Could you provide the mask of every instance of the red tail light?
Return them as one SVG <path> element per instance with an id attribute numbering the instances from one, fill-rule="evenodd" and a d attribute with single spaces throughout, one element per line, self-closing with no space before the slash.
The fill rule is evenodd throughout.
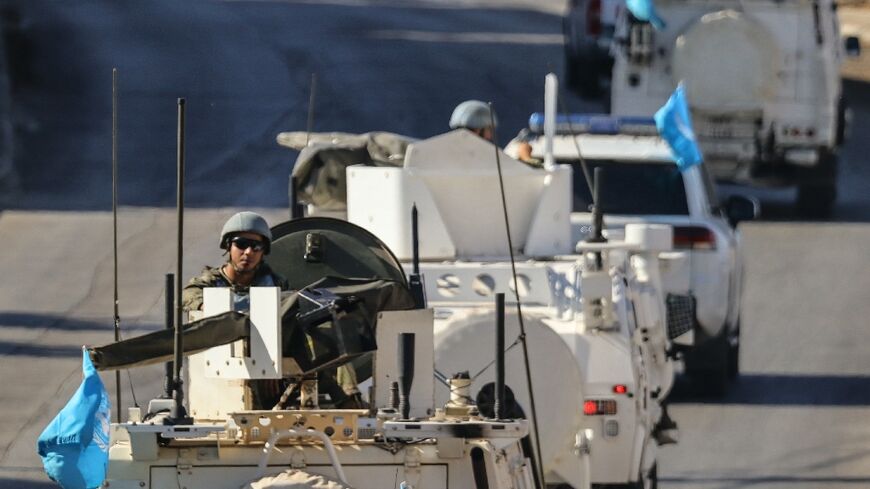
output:
<path id="1" fill-rule="evenodd" d="M 716 250 L 716 238 L 715 234 L 711 229 L 700 226 L 674 226 L 674 249 L 705 250 Z"/>
<path id="2" fill-rule="evenodd" d="M 583 409 L 584 414 L 588 416 L 599 415 L 615 415 L 617 411 L 616 400 L 600 399 L 598 400 L 587 400 L 584 402 Z"/>
<path id="3" fill-rule="evenodd" d="M 601 0 L 588 0 L 586 22 L 586 34 L 590 36 L 600 36 L 602 33 L 601 10 L 602 7 Z"/>
<path id="4" fill-rule="evenodd" d="M 613 392 L 617 394 L 626 394 L 627 392 L 627 386 L 622 384 L 618 384 L 613 386 Z"/>

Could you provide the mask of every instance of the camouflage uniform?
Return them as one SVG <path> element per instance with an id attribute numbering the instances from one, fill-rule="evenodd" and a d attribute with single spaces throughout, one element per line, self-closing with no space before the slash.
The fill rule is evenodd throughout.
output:
<path id="1" fill-rule="evenodd" d="M 286 279 L 272 271 L 267 263 L 262 263 L 257 269 L 251 285 L 245 286 L 234 285 L 223 271 L 223 265 L 217 268 L 205 267 L 200 276 L 192 278 L 184 288 L 182 299 L 182 306 L 188 310 L 202 310 L 203 298 L 203 288 L 210 287 L 232 287 L 234 295 L 234 310 L 249 310 L 248 296 L 249 286 L 276 286 L 283 291 L 288 289 L 289 285 Z"/>
<path id="2" fill-rule="evenodd" d="M 234 285 L 223 271 L 223 266 L 217 268 L 205 267 L 200 276 L 192 278 L 183 289 L 182 304 L 186 310 L 201 310 L 203 303 L 203 289 L 207 287 L 229 287 L 233 288 L 234 310 L 245 311 L 249 309 L 249 287 L 254 286 L 278 286 L 282 291 L 290 289 L 286 279 L 272 271 L 268 264 L 262 263 L 256 271 L 251 286 Z M 340 407 L 353 408 L 361 407 L 356 374 L 352 364 L 348 363 L 330 371 L 321 372 L 318 377 L 320 391 L 329 394 L 331 399 Z M 255 409 L 270 409 L 277 401 L 286 387 L 283 382 L 267 381 L 249 381 Z"/>

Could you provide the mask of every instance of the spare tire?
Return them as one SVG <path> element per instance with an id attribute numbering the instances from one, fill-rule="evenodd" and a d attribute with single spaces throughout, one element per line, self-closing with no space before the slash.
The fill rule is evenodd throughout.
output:
<path id="1" fill-rule="evenodd" d="M 684 81 L 693 109 L 716 112 L 754 111 L 763 109 L 765 103 L 776 94 L 782 56 L 777 42 L 764 25 L 737 11 L 727 9 L 704 15 L 687 30 L 676 39 L 672 59 L 674 83 Z"/>
<path id="2" fill-rule="evenodd" d="M 241 489 L 353 489 L 348 486 L 340 482 L 333 480 L 321 475 L 298 470 L 288 470 L 272 476 L 265 476 L 255 481 L 250 482 L 241 487 Z"/>

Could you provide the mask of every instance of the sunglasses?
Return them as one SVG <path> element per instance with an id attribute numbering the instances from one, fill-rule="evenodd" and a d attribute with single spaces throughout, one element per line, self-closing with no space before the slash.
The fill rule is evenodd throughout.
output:
<path id="1" fill-rule="evenodd" d="M 236 237 L 231 239 L 231 243 L 237 248 L 241 250 L 245 250 L 250 248 L 257 252 L 262 251 L 266 248 L 266 243 L 263 241 L 242 237 Z"/>

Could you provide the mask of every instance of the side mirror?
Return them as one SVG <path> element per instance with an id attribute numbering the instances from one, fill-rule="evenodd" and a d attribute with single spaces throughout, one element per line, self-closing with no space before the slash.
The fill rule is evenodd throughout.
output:
<path id="1" fill-rule="evenodd" d="M 848 36 L 844 38 L 844 45 L 845 53 L 847 57 L 858 58 L 861 54 L 861 44 L 859 36 Z"/>
<path id="2" fill-rule="evenodd" d="M 726 201 L 724 205 L 724 211 L 731 226 L 734 227 L 741 221 L 753 220 L 759 217 L 760 213 L 760 203 L 754 198 L 738 195 L 731 195 Z"/>

